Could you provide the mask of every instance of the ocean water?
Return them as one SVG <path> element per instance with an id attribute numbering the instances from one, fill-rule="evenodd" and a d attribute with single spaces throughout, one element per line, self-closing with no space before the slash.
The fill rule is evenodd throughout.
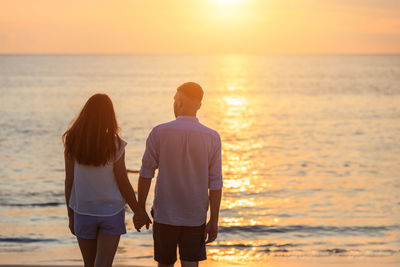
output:
<path id="1" fill-rule="evenodd" d="M 1 55 L 0 63 L 0 263 L 80 264 L 81 256 L 75 239 L 68 231 L 64 192 L 64 166 L 61 136 L 88 98 L 96 92 L 108 93 L 113 100 L 123 137 L 128 143 L 126 153 L 127 167 L 133 170 L 139 169 L 147 135 L 153 126 L 173 119 L 173 96 L 177 86 L 186 81 L 198 81 L 205 89 L 205 97 L 198 115 L 201 122 L 217 130 L 222 137 L 224 187 L 220 218 L 220 231 L 217 241 L 208 246 L 208 263 L 245 265 L 256 264 L 260 266 L 280 258 L 306 259 L 345 258 L 354 259 L 400 259 L 400 55 L 376 56 L 260 56 L 238 55 L 203 56 L 165 55 L 59 55 Z M 127 209 L 126 220 L 128 233 L 122 237 L 115 261 L 119 264 L 133 264 L 152 265 L 152 231 L 135 232 L 132 225 L 132 213 Z M 129 177 L 136 190 L 137 174 L 131 173 Z M 149 209 L 153 198 L 152 191 L 147 202 Z"/>

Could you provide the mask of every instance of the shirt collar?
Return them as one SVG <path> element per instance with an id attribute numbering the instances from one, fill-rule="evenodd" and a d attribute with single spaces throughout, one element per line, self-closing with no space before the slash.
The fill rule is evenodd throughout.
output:
<path id="1" fill-rule="evenodd" d="M 199 122 L 198 118 L 193 116 L 179 116 L 175 119 L 179 120 L 184 121 Z"/>

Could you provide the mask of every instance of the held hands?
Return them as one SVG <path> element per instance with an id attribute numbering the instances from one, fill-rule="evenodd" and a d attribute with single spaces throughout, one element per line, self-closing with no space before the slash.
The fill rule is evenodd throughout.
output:
<path id="1" fill-rule="evenodd" d="M 134 226 L 137 231 L 140 232 L 140 229 L 145 225 L 146 225 L 146 229 L 149 229 L 149 225 L 152 223 L 145 209 L 140 208 L 134 213 L 133 220 Z"/>
<path id="2" fill-rule="evenodd" d="M 218 233 L 218 222 L 210 220 L 207 224 L 205 229 L 204 238 L 206 244 L 209 243 L 210 243 L 216 240 Z M 207 237 L 208 235 L 208 239 Z"/>

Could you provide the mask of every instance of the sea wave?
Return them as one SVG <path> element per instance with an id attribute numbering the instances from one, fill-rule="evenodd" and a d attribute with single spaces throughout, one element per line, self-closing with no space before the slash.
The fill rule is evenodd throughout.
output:
<path id="1" fill-rule="evenodd" d="M 39 238 L 20 237 L 0 237 L 0 243 L 27 243 L 46 242 L 55 242 L 59 241 L 57 239 Z"/>
<path id="2" fill-rule="evenodd" d="M 57 202 L 47 202 L 45 203 L 0 203 L 0 206 L 13 207 L 53 207 L 58 206 L 65 205 L 65 203 Z"/>
<path id="3" fill-rule="evenodd" d="M 249 233 L 262 234 L 297 233 L 306 233 L 318 235 L 323 235 L 327 236 L 332 235 L 351 235 L 355 236 L 362 235 L 373 236 L 377 234 L 382 234 L 382 233 L 400 229 L 400 225 L 374 226 L 319 226 L 297 225 L 278 226 L 256 225 L 250 225 L 248 226 L 220 226 L 219 229 L 220 233 L 235 234 Z"/>

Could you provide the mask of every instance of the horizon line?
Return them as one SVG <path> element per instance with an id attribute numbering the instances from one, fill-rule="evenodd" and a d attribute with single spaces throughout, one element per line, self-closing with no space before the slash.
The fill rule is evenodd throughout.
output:
<path id="1" fill-rule="evenodd" d="M 47 53 L 0 53 L 0 56 L 143 56 L 202 56 L 225 55 L 240 55 L 263 56 L 395 56 L 400 55 L 400 51 L 393 53 L 51 53 L 53 52 Z"/>

